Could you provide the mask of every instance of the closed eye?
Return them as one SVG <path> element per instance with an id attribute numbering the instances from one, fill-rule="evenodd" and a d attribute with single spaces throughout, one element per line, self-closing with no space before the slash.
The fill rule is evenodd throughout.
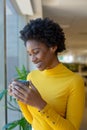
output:
<path id="1" fill-rule="evenodd" d="M 29 56 L 33 55 L 37 55 L 40 51 L 40 49 L 39 48 L 35 48 L 35 49 L 30 50 L 32 51 L 28 51 L 26 52 L 30 55 Z"/>
<path id="2" fill-rule="evenodd" d="M 35 51 L 31 53 L 27 52 L 29 56 L 36 55 L 40 52 L 39 51 Z"/>

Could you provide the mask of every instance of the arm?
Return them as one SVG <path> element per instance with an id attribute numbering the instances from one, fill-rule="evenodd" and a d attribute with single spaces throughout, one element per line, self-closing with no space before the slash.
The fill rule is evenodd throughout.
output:
<path id="1" fill-rule="evenodd" d="M 32 120 L 33 120 L 32 116 L 27 107 L 27 105 L 19 101 L 17 101 L 19 106 L 20 106 L 20 108 L 22 112 L 22 113 L 27 121 L 31 124 L 32 124 Z"/>
<path id="2" fill-rule="evenodd" d="M 27 107 L 27 105 L 20 101 L 17 101 L 20 108 L 22 112 L 22 113 L 27 121 L 31 124 L 32 124 L 33 117 L 32 116 Z M 27 77 L 27 80 L 29 80 L 29 74 Z"/>
<path id="3" fill-rule="evenodd" d="M 70 92 L 67 105 L 66 115 L 66 119 L 65 119 L 58 114 L 54 109 L 47 104 L 44 108 L 44 109 L 41 110 L 40 113 L 42 117 L 54 130 L 77 130 L 79 129 L 82 118 L 84 107 L 84 83 L 82 79 L 83 78 L 81 78 L 78 76 L 77 75 L 70 86 L 70 90 L 69 90 Z"/>

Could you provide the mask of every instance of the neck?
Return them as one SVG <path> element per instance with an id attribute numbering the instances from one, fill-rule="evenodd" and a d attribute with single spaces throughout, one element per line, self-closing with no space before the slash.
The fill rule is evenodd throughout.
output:
<path id="1" fill-rule="evenodd" d="M 47 69 L 51 69 L 58 65 L 60 63 L 58 59 L 57 58 L 53 60 L 52 63 Z"/>
<path id="2" fill-rule="evenodd" d="M 55 74 L 55 76 L 59 74 L 60 74 L 63 69 L 62 63 L 58 63 L 57 65 L 49 69 L 44 69 L 46 70 L 42 71 L 42 75 L 43 74 L 47 76 L 54 76 Z"/>

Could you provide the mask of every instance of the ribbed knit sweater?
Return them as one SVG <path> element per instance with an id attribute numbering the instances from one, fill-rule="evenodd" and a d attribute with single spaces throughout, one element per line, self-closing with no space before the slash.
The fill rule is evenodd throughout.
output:
<path id="1" fill-rule="evenodd" d="M 81 122 L 84 109 L 84 87 L 84 83 L 82 77 L 81 78 L 79 74 L 74 73 L 68 69 L 61 63 L 55 67 L 51 69 L 45 70 L 44 71 L 34 70 L 28 74 L 27 79 L 27 80 L 31 80 L 41 95 L 43 99 L 47 102 L 47 105 L 40 111 L 36 108 L 25 104 L 19 101 L 18 102 L 18 103 L 23 114 L 27 121 L 31 124 L 34 129 L 35 130 L 79 130 L 79 129 Z"/>

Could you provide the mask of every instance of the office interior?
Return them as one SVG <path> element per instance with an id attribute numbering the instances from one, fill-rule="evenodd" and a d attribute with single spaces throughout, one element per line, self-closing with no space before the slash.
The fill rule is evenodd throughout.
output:
<path id="1" fill-rule="evenodd" d="M 26 53 L 25 47 L 22 40 L 20 38 L 19 33 L 26 23 L 27 23 L 32 19 L 34 19 L 40 17 L 42 18 L 49 17 L 59 23 L 60 25 L 63 29 L 65 33 L 66 41 L 65 40 L 66 46 L 66 50 L 59 54 L 58 56 L 59 60 L 70 68 L 74 72 L 79 74 L 83 77 L 85 85 L 85 107 L 84 114 L 80 130 L 87 130 L 87 1 L 85 0 L 74 0 L 76 1 L 70 0 L 0 0 L 0 91 L 1 91 L 8 88 L 8 85 L 12 79 L 12 78 L 16 76 L 16 68 L 17 66 L 20 70 L 24 65 L 26 69 L 26 70 L 30 71 L 34 69 L 35 69 L 35 67 L 31 62 L 27 54 Z M 1 130 L 4 125 L 4 124 L 19 119 L 21 115 L 18 113 L 5 108 L 6 103 L 7 105 L 8 97 L 4 97 L 0 102 L 0 128 Z M 13 130 L 18 130 L 19 128 L 18 127 Z"/>

